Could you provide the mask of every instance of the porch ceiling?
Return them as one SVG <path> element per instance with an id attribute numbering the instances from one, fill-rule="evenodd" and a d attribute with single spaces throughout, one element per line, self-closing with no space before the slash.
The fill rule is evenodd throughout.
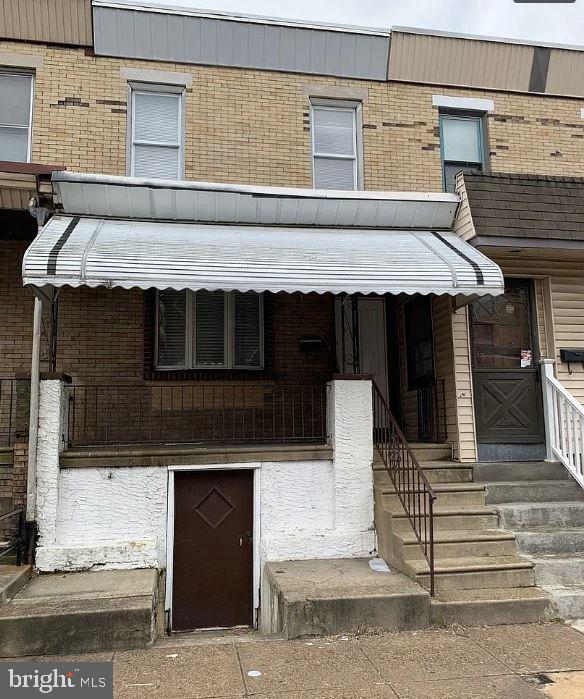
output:
<path id="1" fill-rule="evenodd" d="M 503 293 L 503 274 L 497 265 L 451 232 L 342 228 L 242 226 L 221 224 L 211 225 L 55 216 L 43 229 L 26 252 L 23 264 L 24 283 L 38 287 L 73 286 L 175 289 L 215 289 L 249 291 L 340 293 L 485 295 Z"/>

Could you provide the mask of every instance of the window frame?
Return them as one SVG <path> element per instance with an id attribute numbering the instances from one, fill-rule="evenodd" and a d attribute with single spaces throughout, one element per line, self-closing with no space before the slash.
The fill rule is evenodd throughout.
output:
<path id="1" fill-rule="evenodd" d="M 311 155 L 312 187 L 317 190 L 316 177 L 315 158 L 335 160 L 353 160 L 354 189 L 345 191 L 360 191 L 363 187 L 363 154 L 362 131 L 362 105 L 360 101 L 334 99 L 310 98 L 310 137 Z M 353 140 L 354 156 L 347 156 L 343 154 L 317 153 L 315 147 L 315 120 L 314 111 L 320 110 L 351 112 L 353 117 Z"/>
<path id="2" fill-rule="evenodd" d="M 159 308 L 160 290 L 156 290 L 155 309 L 154 371 L 228 371 L 232 370 L 261 371 L 265 370 L 265 334 L 264 311 L 264 294 L 257 292 L 259 304 L 259 347 L 260 351 L 259 364 L 254 366 L 235 364 L 235 346 L 234 299 L 236 291 L 223 291 L 225 300 L 224 309 L 224 334 L 225 362 L 221 364 L 196 364 L 196 291 L 186 289 L 185 317 L 185 363 L 178 365 L 162 365 L 158 363 L 159 353 Z"/>
<path id="3" fill-rule="evenodd" d="M 144 83 L 132 81 L 128 83 L 128 93 L 129 115 L 127 129 L 126 149 L 127 155 L 126 172 L 128 176 L 137 177 L 143 177 L 135 174 L 134 168 L 135 162 L 135 145 L 142 145 L 179 150 L 177 181 L 185 178 L 185 126 L 186 122 L 185 115 L 185 86 L 181 85 L 150 83 Z M 136 141 L 135 136 L 135 94 L 147 94 L 148 92 L 165 96 L 176 95 L 179 101 L 178 118 L 178 128 L 179 138 L 177 144 L 170 144 L 162 142 L 148 141 Z"/>
<path id="4" fill-rule="evenodd" d="M 28 122 L 28 126 L 17 125 L 1 124 L 0 129 L 9 128 L 27 129 L 27 139 L 26 160 L 14 162 L 21 162 L 30 163 L 32 155 L 32 136 L 33 124 L 34 106 L 35 84 L 35 73 L 30 71 L 11 69 L 10 70 L 0 67 L 0 75 L 27 77 L 30 81 L 30 96 Z"/>
<path id="5" fill-rule="evenodd" d="M 487 154 L 488 150 L 487 145 L 486 113 L 467 110 L 439 109 L 439 130 L 442 178 L 443 190 L 447 192 L 446 165 L 459 165 L 460 169 L 480 167 L 480 172 L 486 172 L 488 168 Z M 445 119 L 454 119 L 462 121 L 475 121 L 478 125 L 478 140 L 480 161 L 468 161 L 446 160 L 445 155 L 445 142 L 443 124 Z"/>

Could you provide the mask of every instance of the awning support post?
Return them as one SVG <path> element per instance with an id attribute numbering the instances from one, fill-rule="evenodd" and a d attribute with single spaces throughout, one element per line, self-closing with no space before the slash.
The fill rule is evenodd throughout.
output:
<path id="1" fill-rule="evenodd" d="M 26 523 L 36 521 L 36 472 L 38 429 L 40 382 L 40 363 L 42 316 L 43 308 L 42 295 L 33 288 L 34 298 L 34 307 L 32 347 L 30 401 L 29 428 L 28 451 Z"/>

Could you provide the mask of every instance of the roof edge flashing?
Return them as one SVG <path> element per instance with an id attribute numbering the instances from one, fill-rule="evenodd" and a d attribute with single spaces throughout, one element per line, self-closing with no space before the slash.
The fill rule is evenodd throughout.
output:
<path id="1" fill-rule="evenodd" d="M 461 199 L 456 194 L 440 192 L 413 192 L 366 190 L 328 190 L 305 188 L 266 186 L 195 181 L 173 180 L 107 175 L 66 171 L 54 171 L 52 179 L 57 186 L 62 183 L 73 184 L 91 184 L 154 189 L 195 191 L 240 194 L 261 197 L 359 201 L 394 201 L 440 203 L 457 205 Z"/>

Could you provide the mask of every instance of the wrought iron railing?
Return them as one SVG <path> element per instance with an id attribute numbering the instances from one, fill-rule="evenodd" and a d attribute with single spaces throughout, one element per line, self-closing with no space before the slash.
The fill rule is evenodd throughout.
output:
<path id="1" fill-rule="evenodd" d="M 12 446 L 14 435 L 14 426 L 16 410 L 16 382 L 14 378 L 0 378 L 0 446 Z"/>
<path id="2" fill-rule="evenodd" d="M 263 442 L 268 443 L 320 443 L 326 441 L 326 385 L 254 384 L 243 383 L 224 385 L 211 384 L 127 385 L 74 385 L 70 387 L 69 432 L 69 446 L 141 444 L 219 444 Z"/>
<path id="3" fill-rule="evenodd" d="M 22 565 L 24 554 L 26 537 L 25 534 L 25 517 L 23 508 L 17 508 L 13 510 L 0 515 L 0 529 L 3 531 L 7 530 L 8 534 L 5 541 L 0 542 L 0 561 L 11 554 L 15 556 L 16 560 L 16 565 Z M 15 526 L 11 528 L 8 528 L 11 519 L 17 520 Z"/>
<path id="4" fill-rule="evenodd" d="M 429 567 L 430 594 L 434 596 L 435 586 L 434 529 L 434 506 L 436 495 L 418 461 L 410 447 L 377 385 L 373 381 L 373 430 L 374 446 L 379 453 L 425 557 Z"/>
<path id="5" fill-rule="evenodd" d="M 445 383 L 444 379 L 436 379 L 425 385 L 418 387 L 417 394 L 418 436 L 420 441 L 439 443 L 446 441 L 447 437 L 445 393 Z"/>

